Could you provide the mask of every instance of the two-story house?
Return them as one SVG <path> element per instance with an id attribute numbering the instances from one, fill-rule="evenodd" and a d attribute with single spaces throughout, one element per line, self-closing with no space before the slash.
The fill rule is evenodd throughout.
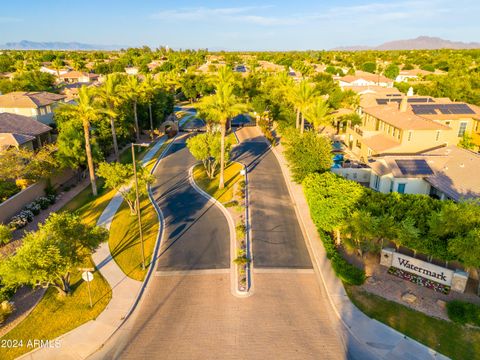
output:
<path id="1" fill-rule="evenodd" d="M 362 125 L 348 126 L 345 141 L 350 150 L 365 162 L 370 157 L 386 154 L 414 154 L 457 143 L 458 139 L 451 128 L 446 125 L 416 115 L 411 109 L 409 102 L 416 98 L 394 98 L 378 102 L 376 106 L 362 107 L 357 110 L 362 117 Z"/>
<path id="2" fill-rule="evenodd" d="M 56 106 L 64 101 L 65 97 L 66 96 L 47 92 L 12 92 L 4 95 L 0 95 L 0 113 L 11 113 L 31 117 L 40 122 L 49 125 L 54 123 L 53 117 L 54 113 L 53 112 Z"/>

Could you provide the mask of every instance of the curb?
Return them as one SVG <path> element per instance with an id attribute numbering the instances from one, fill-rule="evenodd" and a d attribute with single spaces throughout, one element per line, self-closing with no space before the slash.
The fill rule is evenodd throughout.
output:
<path id="1" fill-rule="evenodd" d="M 358 343 L 362 345 L 367 352 L 380 358 L 385 358 L 382 354 L 377 353 L 374 349 L 368 348 L 368 343 L 366 343 L 355 334 L 348 323 L 347 323 L 339 312 L 334 302 L 330 293 L 318 259 L 317 259 L 315 247 L 313 245 L 313 241 L 306 230 L 305 222 L 299 213 L 298 208 L 292 193 L 290 181 L 283 167 L 276 149 L 270 144 L 269 146 L 279 163 L 292 201 L 294 205 L 295 211 L 303 232 L 305 233 L 309 249 L 314 255 L 312 260 L 313 260 L 315 272 L 321 280 L 329 301 L 336 315 L 340 320 L 343 326 L 348 332 Z M 344 297 L 354 308 L 370 320 L 386 327 L 391 331 L 398 334 L 403 339 L 411 341 L 427 348 L 433 356 L 432 359 L 437 357 L 437 355 L 444 359 L 444 355 L 443 355 L 396 330 L 387 325 L 369 317 L 360 310 L 353 304 L 342 286 Z M 326 259 L 327 263 L 331 266 L 330 261 Z M 318 245 L 322 246 L 324 245 L 320 244 Z"/>
<path id="2" fill-rule="evenodd" d="M 222 212 L 227 219 L 230 231 L 230 265 L 231 291 L 233 296 L 240 297 L 247 297 L 253 295 L 250 291 L 250 284 L 247 284 L 247 291 L 243 292 L 239 290 L 237 285 L 238 277 L 238 269 L 236 265 L 234 266 L 232 265 L 235 258 L 236 248 L 236 233 L 234 221 L 232 217 L 226 208 L 217 200 L 200 188 L 195 182 L 193 178 L 193 170 L 196 165 L 201 162 L 198 162 L 189 168 L 189 181 L 191 185 L 198 193 L 204 197 L 210 202 L 216 205 Z"/>
<path id="3" fill-rule="evenodd" d="M 120 325 L 110 334 L 108 338 L 99 345 L 96 350 L 87 356 L 86 358 L 90 357 L 103 347 L 117 332 L 126 322 L 130 317 L 143 298 L 142 296 L 146 289 L 154 269 L 159 248 L 162 242 L 165 229 L 163 214 L 154 200 L 151 191 L 150 185 L 148 185 L 148 193 L 150 201 L 154 206 L 157 212 L 157 216 L 159 221 L 159 228 L 157 234 L 157 238 L 148 271 L 141 287 L 136 297 L 136 299 L 123 319 Z M 152 175 L 164 156 L 176 139 L 176 135 L 169 144 L 165 148 L 159 156 L 156 161 L 150 172 Z"/>

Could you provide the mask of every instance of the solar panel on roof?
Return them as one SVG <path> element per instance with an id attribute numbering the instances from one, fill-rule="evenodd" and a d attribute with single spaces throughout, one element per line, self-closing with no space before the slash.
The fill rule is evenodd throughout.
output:
<path id="1" fill-rule="evenodd" d="M 439 106 L 436 105 L 418 104 L 412 104 L 412 109 L 414 113 L 418 115 L 423 114 L 436 114 L 436 113 L 435 109 Z"/>
<path id="2" fill-rule="evenodd" d="M 425 160 L 421 159 L 404 159 L 402 160 L 395 160 L 396 163 L 403 175 L 410 175 L 414 176 L 419 175 L 433 175 L 433 171 Z"/>

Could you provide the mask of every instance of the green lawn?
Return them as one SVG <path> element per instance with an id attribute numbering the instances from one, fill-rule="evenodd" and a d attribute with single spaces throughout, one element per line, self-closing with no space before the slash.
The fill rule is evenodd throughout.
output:
<path id="1" fill-rule="evenodd" d="M 218 189 L 219 181 L 219 174 L 218 170 L 214 179 L 209 179 L 202 164 L 197 164 L 193 170 L 193 177 L 198 186 L 213 197 L 222 203 L 226 203 L 232 200 L 234 196 L 233 189 L 235 183 L 243 179 L 243 176 L 239 173 L 244 167 L 239 163 L 235 162 L 231 162 L 225 169 L 224 177 L 225 183 L 224 189 Z"/>
<path id="2" fill-rule="evenodd" d="M 151 259 L 157 237 L 159 225 L 156 210 L 147 195 L 140 198 L 140 204 L 142 219 L 142 224 L 144 243 L 144 247 L 147 269 L 143 270 L 141 266 L 141 245 L 139 237 L 139 230 L 137 216 L 131 214 L 128 205 L 124 201 L 114 217 L 110 230 L 109 247 L 114 259 L 123 272 L 133 279 L 141 281 L 144 279 Z M 158 158 L 170 141 L 163 144 L 151 161 L 146 164 L 146 168 L 151 170 Z"/>
<path id="3" fill-rule="evenodd" d="M 109 285 L 99 272 L 95 271 L 95 279 L 91 284 L 92 298 L 94 306 L 90 310 L 87 285 L 81 278 L 81 274 L 76 270 L 72 274 L 72 296 L 61 298 L 57 296 L 57 290 L 50 288 L 31 314 L 1 339 L 24 339 L 24 345 L 27 339 L 53 339 L 95 318 L 104 310 L 111 298 L 111 289 Z M 103 180 L 99 178 L 97 182 L 99 194 L 95 199 L 89 186 L 82 191 L 63 207 L 61 211 L 77 212 L 85 222 L 92 225 L 96 224 L 99 217 L 114 195 L 116 191 L 103 188 Z M 13 359 L 33 349 L 27 348 L 4 349 L 0 347 L 0 359 Z M 126 149 L 121 155 L 121 163 L 131 162 L 131 149 Z M 137 153 L 138 159 L 142 158 L 148 149 L 141 148 Z M 93 262 L 90 258 L 84 267 L 94 267 Z M 151 241 L 146 243 L 146 252 L 153 247 Z M 147 207 L 148 199 L 142 199 L 142 207 Z M 144 215 L 146 220 L 151 220 L 151 217 Z M 154 159 L 147 166 L 153 166 Z M 155 213 L 155 223 L 158 225 Z M 148 229 L 146 233 L 150 235 Z M 152 205 L 148 206 L 153 209 Z"/>
<path id="4" fill-rule="evenodd" d="M 48 289 L 45 295 L 29 316 L 4 336 L 0 340 L 14 339 L 23 340 L 24 346 L 29 339 L 53 339 L 95 318 L 104 310 L 111 298 L 111 288 L 97 270 L 94 274 L 95 278 L 91 283 L 91 289 L 93 308 L 90 309 L 87 284 L 81 278 L 80 272 L 76 271 L 72 275 L 72 295 L 67 297 L 58 297 L 56 289 L 52 288 Z M 19 348 L 0 348 L 0 359 L 6 360 L 15 358 L 34 349 L 25 347 Z M 85 265 L 89 267 L 94 265 L 90 259 Z"/>
<path id="5" fill-rule="evenodd" d="M 345 285 L 346 290 L 353 303 L 368 316 L 382 322 L 404 334 L 453 359 L 466 360 L 480 359 L 480 330 L 470 328 L 442 320 L 430 317 L 420 312 L 408 308 L 400 304 L 386 300 L 380 297 L 366 292 L 358 287 Z"/>

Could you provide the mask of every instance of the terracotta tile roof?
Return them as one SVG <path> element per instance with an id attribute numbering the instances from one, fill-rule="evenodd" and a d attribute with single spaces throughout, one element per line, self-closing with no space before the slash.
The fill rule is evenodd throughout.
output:
<path id="1" fill-rule="evenodd" d="M 394 148 L 400 146 L 400 143 L 382 134 L 378 134 L 371 137 L 362 139 L 362 143 L 374 151 L 380 153 L 383 151 Z"/>
<path id="2" fill-rule="evenodd" d="M 100 77 L 98 76 L 100 75 L 91 73 L 76 71 L 72 71 L 59 76 L 61 77 L 59 78 L 66 79 L 77 79 L 83 77 L 89 77 L 90 79 L 94 79 Z"/>
<path id="3" fill-rule="evenodd" d="M 62 100 L 66 97 L 65 96 L 47 92 L 13 92 L 0 96 L 0 108 L 37 108 L 43 106 L 49 105 Z"/>
<path id="4" fill-rule="evenodd" d="M 351 83 L 357 80 L 361 79 L 372 82 L 377 83 L 393 83 L 394 81 L 382 75 L 365 72 L 361 71 L 357 71 L 354 75 L 349 75 L 339 78 L 339 80 L 344 82 Z"/>
<path id="5" fill-rule="evenodd" d="M 409 108 L 406 112 L 401 112 L 397 103 L 392 103 L 392 104 L 369 107 L 363 109 L 364 112 L 397 128 L 407 130 L 450 130 L 449 127 L 414 114 Z"/>
<path id="6" fill-rule="evenodd" d="M 0 133 L 22 134 L 24 135 L 37 136 L 52 130 L 52 128 L 30 117 L 15 114 L 7 113 L 0 113 Z"/>

